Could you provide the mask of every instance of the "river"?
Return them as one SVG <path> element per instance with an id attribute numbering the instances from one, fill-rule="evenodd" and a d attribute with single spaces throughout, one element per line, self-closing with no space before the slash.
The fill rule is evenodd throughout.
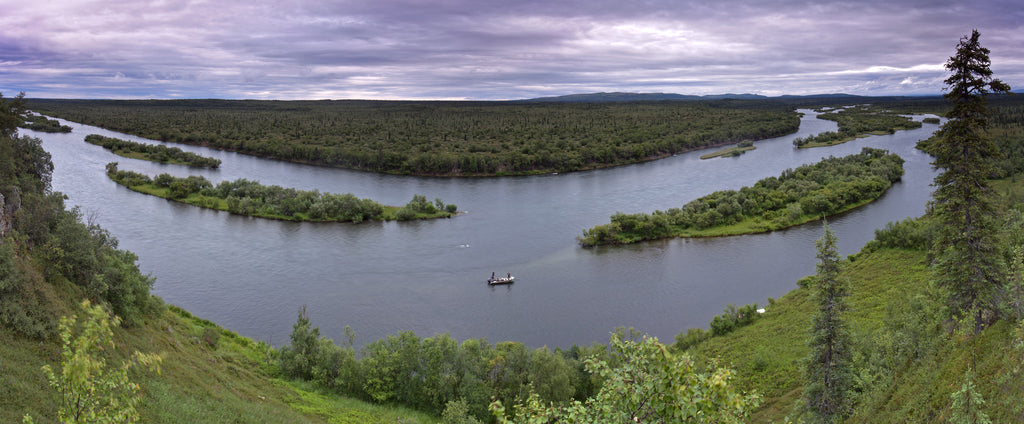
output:
<path id="1" fill-rule="evenodd" d="M 708 239 L 673 239 L 628 246 L 581 249 L 574 240 L 584 229 L 607 222 L 614 212 L 647 212 L 675 207 L 717 190 L 737 189 L 799 165 L 859 152 L 863 146 L 887 149 L 905 158 L 906 175 L 876 202 L 831 220 L 842 255 L 855 253 L 887 222 L 924 214 L 934 176 L 929 157 L 913 146 L 938 128 L 928 123 L 920 129 L 859 139 L 839 146 L 796 150 L 791 139 L 836 129 L 834 122 L 817 119 L 807 110 L 797 134 L 756 142 L 757 149 L 738 157 L 699 160 L 708 149 L 646 163 L 591 171 L 521 177 L 463 179 L 396 176 L 287 163 L 181 144 L 182 149 L 221 159 L 221 169 L 205 170 L 122 158 L 82 140 L 91 133 L 151 143 L 158 142 L 70 122 L 72 133 L 52 134 L 22 130 L 23 134 L 41 138 L 55 165 L 53 188 L 119 239 L 120 247 L 137 253 L 141 270 L 157 277 L 153 292 L 162 298 L 240 334 L 279 346 L 287 342 L 301 305 L 324 335 L 338 341 L 346 324 L 355 330 L 357 346 L 408 329 L 423 337 L 446 332 L 456 339 L 519 340 L 531 347 L 605 343 L 615 326 L 633 327 L 670 343 L 677 333 L 691 327 L 703 327 L 728 304 L 765 303 L 795 288 L 798 279 L 815 271 L 815 242 L 822 234 L 820 221 L 768 234 Z M 119 161 L 120 168 L 154 175 L 165 172 L 180 176 L 200 173 L 213 182 L 243 178 L 259 180 L 262 184 L 355 195 L 391 205 L 404 205 L 416 193 L 457 204 L 466 215 L 430 221 L 347 224 L 294 223 L 250 218 L 193 207 L 129 191 L 106 178 L 104 164 Z M 490 287 L 484 281 L 494 272 L 517 276 L 514 285 Z"/>

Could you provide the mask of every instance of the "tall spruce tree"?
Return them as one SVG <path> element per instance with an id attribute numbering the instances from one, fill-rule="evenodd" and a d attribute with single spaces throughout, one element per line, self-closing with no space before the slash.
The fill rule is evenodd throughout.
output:
<path id="1" fill-rule="evenodd" d="M 823 237 L 816 241 L 818 263 L 816 277 L 813 284 L 818 311 L 814 318 L 808 343 L 811 351 L 806 364 L 806 382 L 804 393 L 807 411 L 814 422 L 831 423 L 840 422 L 852 411 L 852 402 L 849 395 L 852 383 L 852 360 L 851 337 L 843 315 L 848 308 L 846 301 L 849 291 L 848 283 L 839 276 L 841 263 L 836 246 L 837 237 L 825 223 Z"/>
<path id="2" fill-rule="evenodd" d="M 945 66 L 952 74 L 945 82 L 948 91 L 944 96 L 952 105 L 947 121 L 940 129 L 930 153 L 935 157 L 934 168 L 942 171 L 934 180 L 933 214 L 938 218 L 940 231 L 933 247 L 935 280 L 949 293 L 951 310 L 956 318 L 973 315 L 975 333 L 979 332 L 987 320 L 995 317 L 998 310 L 998 295 L 1003 274 L 995 240 L 997 229 L 995 195 L 986 180 L 998 174 L 993 160 L 1001 156 L 998 147 L 985 135 L 989 120 L 985 97 L 991 93 L 1008 92 L 1010 87 L 992 77 L 988 49 L 980 46 L 978 30 L 961 38 L 954 56 L 950 57 Z"/>

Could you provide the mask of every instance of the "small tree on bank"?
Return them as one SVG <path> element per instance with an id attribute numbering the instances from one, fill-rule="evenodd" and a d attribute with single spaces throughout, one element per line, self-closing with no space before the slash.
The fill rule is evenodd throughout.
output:
<path id="1" fill-rule="evenodd" d="M 852 361 L 851 338 L 843 315 L 848 308 L 846 298 L 849 294 L 848 284 L 839 276 L 841 264 L 836 245 L 836 236 L 825 223 L 824 236 L 816 242 L 818 263 L 817 272 L 813 286 L 818 307 L 818 311 L 814 318 L 808 343 L 811 350 L 806 365 L 806 382 L 804 393 L 807 411 L 815 422 L 830 423 L 842 421 L 853 409 L 849 395 L 852 383 Z"/>
<path id="2" fill-rule="evenodd" d="M 1009 86 L 992 77 L 988 50 L 980 45 L 978 31 L 974 30 L 971 35 L 962 37 L 954 54 L 944 66 L 954 74 L 945 80 L 948 92 L 943 96 L 953 104 L 947 121 L 940 129 L 930 153 L 935 157 L 933 167 L 942 171 L 935 179 L 933 213 L 939 221 L 939 233 L 933 246 L 935 279 L 949 294 L 952 313 L 958 318 L 973 313 L 975 334 L 982 329 L 987 319 L 995 318 L 1003 273 L 995 239 L 997 231 L 996 222 L 995 194 L 986 180 L 996 175 L 995 161 L 1000 155 L 997 146 L 984 134 L 989 124 L 985 97 L 990 93 L 1004 93 L 1009 91 Z"/>

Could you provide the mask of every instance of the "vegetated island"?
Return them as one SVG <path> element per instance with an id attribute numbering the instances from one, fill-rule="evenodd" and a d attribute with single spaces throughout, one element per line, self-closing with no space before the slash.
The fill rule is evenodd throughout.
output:
<path id="1" fill-rule="evenodd" d="M 621 102 L 591 103 L 427 101 L 379 101 L 357 100 L 328 101 L 184 100 L 80 100 L 32 99 L 33 108 L 73 121 L 156 140 L 205 146 L 281 160 L 393 174 L 436 176 L 496 176 L 578 171 L 648 161 L 683 152 L 793 134 L 799 127 L 799 117 L 790 104 L 746 100 Z"/>
<path id="2" fill-rule="evenodd" d="M 905 116 L 886 110 L 879 106 L 861 105 L 832 110 L 819 114 L 817 118 L 836 121 L 839 126 L 838 131 L 830 131 L 807 137 L 793 139 L 794 146 L 801 148 L 823 147 L 836 145 L 871 135 L 882 135 L 896 133 L 894 131 L 920 128 L 922 123 Z"/>
<path id="3" fill-rule="evenodd" d="M 119 170 L 116 162 L 106 164 L 107 175 L 114 181 L 134 191 L 205 208 L 219 210 L 241 215 L 280 220 L 322 222 L 350 222 L 357 223 L 367 220 L 407 220 L 451 217 L 458 213 L 456 204 L 446 204 L 439 198 L 432 203 L 422 195 L 415 195 L 409 203 L 402 207 L 386 206 L 369 199 L 360 199 L 350 193 L 342 194 L 321 193 L 317 190 L 309 191 L 262 185 L 258 182 L 239 178 L 232 182 L 224 181 L 215 186 L 202 176 L 193 175 L 183 178 L 175 177 L 165 173 L 152 178 L 139 172 Z"/>
<path id="4" fill-rule="evenodd" d="M 680 208 L 645 213 L 629 214 L 617 213 L 611 217 L 611 222 L 586 230 L 577 239 L 582 247 L 615 244 L 623 244 L 670 237 L 703 237 L 736 235 L 766 232 L 793 226 L 850 210 L 875 200 L 903 175 L 903 159 L 882 149 L 864 148 L 861 153 L 838 158 L 830 157 L 819 162 L 784 171 L 779 177 L 771 177 L 760 180 L 751 187 L 716 192 L 692 201 Z"/>
<path id="5" fill-rule="evenodd" d="M 69 133 L 73 130 L 70 126 L 62 125 L 56 119 L 50 119 L 45 116 L 39 115 L 25 115 L 23 123 L 19 127 L 36 131 L 52 133 Z"/>
<path id="6" fill-rule="evenodd" d="M 739 156 L 748 151 L 756 149 L 756 146 L 753 146 L 753 141 L 749 140 L 746 140 L 733 147 L 725 148 L 709 154 L 701 155 L 699 159 L 709 159 L 719 157 L 732 157 Z"/>
<path id="7" fill-rule="evenodd" d="M 186 165 L 196 167 L 218 168 L 222 162 L 218 159 L 208 157 L 185 151 L 179 148 L 160 145 L 141 143 L 95 134 L 90 134 L 85 137 L 84 141 L 104 148 L 119 156 L 162 163 Z"/>

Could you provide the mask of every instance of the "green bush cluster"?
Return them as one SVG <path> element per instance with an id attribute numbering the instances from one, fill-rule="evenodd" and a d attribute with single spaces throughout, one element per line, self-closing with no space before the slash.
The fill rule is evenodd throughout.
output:
<path id="1" fill-rule="evenodd" d="M 340 346 L 320 334 L 319 328 L 312 325 L 303 307 L 290 337 L 290 344 L 279 349 L 278 362 L 285 376 L 312 382 L 320 387 L 343 395 L 380 403 L 396 403 L 440 415 L 450 408 L 464 409 L 460 415 L 457 410 L 449 410 L 447 415 L 469 416 L 485 422 L 490 421 L 488 407 L 495 399 L 509 404 L 526 396 L 532 388 L 546 402 L 564 403 L 574 398 L 581 399 L 591 396 L 599 389 L 600 380 L 584 370 L 584 359 L 593 356 L 608 359 L 606 346 L 574 347 L 567 350 L 542 348 L 533 350 L 518 342 L 489 343 L 483 339 L 470 339 L 459 343 L 446 333 L 423 339 L 408 331 L 369 343 L 361 349 L 358 358 L 353 347 L 354 334 L 346 327 L 346 339 Z"/>
<path id="2" fill-rule="evenodd" d="M 177 177 L 164 173 L 153 178 L 137 172 L 120 170 L 116 161 L 106 165 L 108 176 L 116 182 L 132 189 L 143 189 L 147 187 L 166 191 L 167 197 L 203 207 L 225 210 L 236 214 L 284 219 L 348 222 L 358 223 L 367 220 L 384 220 L 389 218 L 386 207 L 371 199 L 360 199 L 349 193 L 342 194 L 322 193 L 317 190 L 308 191 L 281 187 L 276 185 L 264 186 L 258 182 L 242 178 L 232 181 L 222 181 L 215 186 L 202 176 Z M 457 205 L 446 204 L 440 199 L 430 202 L 422 195 L 414 195 L 412 200 L 394 213 L 394 219 L 405 220 L 427 217 L 450 216 L 456 213 Z"/>
<path id="3" fill-rule="evenodd" d="M 903 159 L 882 149 L 864 148 L 861 153 L 840 158 L 830 157 L 817 163 L 786 170 L 778 177 L 771 177 L 758 181 L 753 187 L 744 187 L 739 190 L 719 191 L 697 199 L 681 207 L 652 213 L 625 214 L 617 213 L 611 217 L 611 222 L 585 231 L 579 241 L 584 247 L 607 244 L 626 243 L 674 236 L 681 231 L 689 229 L 699 230 L 735 224 L 747 219 L 759 218 L 780 227 L 791 222 L 798 222 L 802 217 L 830 215 L 848 206 L 878 197 L 903 175 Z"/>
<path id="4" fill-rule="evenodd" d="M 103 147 L 119 155 L 126 156 L 130 154 L 140 154 L 143 159 L 163 163 L 181 163 L 189 166 L 200 167 L 219 168 L 221 160 L 203 156 L 190 152 L 186 152 L 179 148 L 160 145 L 141 143 L 110 137 L 101 136 L 96 134 L 90 134 L 85 137 L 86 142 Z"/>
<path id="5" fill-rule="evenodd" d="M 270 158 L 389 173 L 425 175 L 499 175 L 562 172 L 639 162 L 697 148 L 775 137 L 796 132 L 800 120 L 788 105 L 765 103 L 753 106 L 725 101 L 703 102 L 528 103 L 510 102 L 322 101 L 189 100 L 127 101 L 36 99 L 33 108 L 74 121 L 157 140 L 207 146 Z"/>
<path id="6" fill-rule="evenodd" d="M 155 279 L 141 273 L 136 265 L 137 257 L 132 253 L 117 248 L 117 240 L 108 232 L 93 223 L 84 223 L 79 208 L 66 209 L 64 195 L 51 191 L 50 184 L 53 166 L 50 156 L 43 148 L 40 139 L 18 136 L 16 126 L 25 112 L 21 96 L 7 101 L 0 95 L 0 193 L 5 201 L 3 213 L 11 222 L 11 232 L 0 239 L 0 322 L 18 333 L 34 337 L 44 337 L 52 334 L 56 327 L 55 300 L 52 287 L 57 281 L 66 280 L 92 299 L 106 302 L 125 325 L 132 326 L 140 324 L 145 313 L 159 306 L 159 302 L 149 294 Z"/>
<path id="7" fill-rule="evenodd" d="M 757 320 L 761 315 L 758 311 L 758 303 L 748 304 L 738 308 L 733 304 L 727 305 L 722 314 L 715 316 L 709 324 L 709 330 L 705 330 L 701 328 L 689 328 L 685 333 L 681 332 L 676 335 L 673 348 L 678 351 L 683 351 L 710 338 L 727 334 L 737 329 L 751 324 Z"/>

